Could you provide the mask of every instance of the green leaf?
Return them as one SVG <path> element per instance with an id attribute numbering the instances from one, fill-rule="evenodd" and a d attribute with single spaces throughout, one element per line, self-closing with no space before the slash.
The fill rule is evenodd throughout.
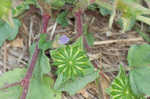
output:
<path id="1" fill-rule="evenodd" d="M 98 77 L 99 77 L 99 73 L 94 71 L 95 70 L 90 70 L 91 71 L 86 74 L 86 75 L 79 77 L 74 78 L 76 79 L 65 81 L 63 81 L 63 75 L 58 75 L 58 77 L 54 86 L 55 89 L 61 91 L 65 91 L 69 93 L 71 95 L 73 95 L 77 92 L 83 88 L 89 83 L 93 81 Z"/>
<path id="2" fill-rule="evenodd" d="M 11 0 L 1 0 L 0 3 L 0 18 L 8 17 L 8 14 L 11 9 L 11 2 L 12 4 Z"/>
<path id="3" fill-rule="evenodd" d="M 16 36 L 19 30 L 20 24 L 19 20 L 15 19 L 13 20 L 14 22 L 14 26 L 10 26 L 9 24 L 2 21 L 0 21 L 0 47 L 1 47 L 5 40 L 11 40 L 15 39 Z"/>
<path id="4" fill-rule="evenodd" d="M 99 11 L 103 16 L 110 15 L 112 12 L 109 10 L 103 7 L 99 7 Z"/>
<path id="5" fill-rule="evenodd" d="M 150 84 L 149 86 L 150 82 L 150 79 L 148 79 L 150 76 L 150 66 L 144 66 L 142 67 L 142 66 L 135 69 L 133 69 L 131 70 L 129 75 L 130 79 L 130 84 L 132 89 L 134 93 L 138 95 L 142 95 L 146 94 L 146 95 L 150 96 Z"/>
<path id="6" fill-rule="evenodd" d="M 98 7 L 99 6 L 95 3 L 91 4 L 88 6 L 88 8 L 89 10 L 96 11 L 96 10 Z"/>
<path id="7" fill-rule="evenodd" d="M 145 99 L 144 96 L 139 96 L 134 94 L 131 89 L 130 86 L 128 77 L 127 77 L 123 68 L 123 66 L 120 66 L 120 71 L 118 75 L 114 80 L 111 85 L 111 87 L 106 91 L 108 91 L 110 96 L 111 96 L 111 99 Z"/>
<path id="8" fill-rule="evenodd" d="M 23 13 L 24 11 L 29 9 L 30 8 L 28 3 L 26 2 L 28 1 L 26 1 L 22 3 L 12 10 L 14 16 L 16 17 Z"/>
<path id="9" fill-rule="evenodd" d="M 68 20 L 67 19 L 68 11 L 67 10 L 59 14 L 57 18 L 56 19 L 57 23 L 61 24 L 63 28 L 64 27 L 68 26 Z"/>
<path id="10" fill-rule="evenodd" d="M 136 68 L 137 67 L 150 66 L 150 45 L 148 44 L 144 44 L 142 45 L 135 45 L 130 48 L 128 52 L 128 57 L 127 58 L 129 66 L 132 67 Z"/>
<path id="11" fill-rule="evenodd" d="M 38 47 L 43 50 L 45 51 L 46 50 L 49 48 L 51 48 L 52 44 L 52 42 L 51 41 L 47 41 L 47 39 L 46 39 L 48 35 L 43 33 L 41 34 L 40 35 L 40 39 L 38 43 Z"/>
<path id="12" fill-rule="evenodd" d="M 61 0 L 52 0 L 51 4 L 54 9 L 57 9 L 63 7 L 65 5 L 65 1 Z"/>
<path id="13" fill-rule="evenodd" d="M 55 90 L 50 87 L 52 80 L 51 78 L 45 76 L 44 75 L 43 80 L 37 79 L 32 78 L 34 79 L 32 79 L 30 85 L 29 90 L 27 95 L 27 99 L 61 99 L 61 92 L 59 92 Z"/>
<path id="14" fill-rule="evenodd" d="M 26 70 L 25 69 L 21 69 L 17 68 L 12 71 L 7 72 L 1 75 L 0 78 L 0 88 L 4 87 L 5 86 L 7 85 L 5 84 L 10 84 L 21 81 L 22 79 L 25 75 Z M 9 98 L 14 99 L 19 99 L 19 98 L 21 94 L 22 90 L 21 86 L 14 86 L 16 87 L 11 87 L 7 89 L 3 90 L 0 90 L 0 95 L 1 99 L 11 99 Z"/>
<path id="15" fill-rule="evenodd" d="M 145 94 L 150 95 L 150 85 L 149 87 L 150 80 L 148 79 L 150 75 L 150 51 L 149 53 L 150 49 L 150 45 L 148 44 L 145 44 L 141 45 L 135 45 L 130 48 L 128 54 L 128 62 L 130 67 L 132 67 L 129 73 L 130 80 L 130 84 L 132 89 L 135 94 Z"/>
<path id="16" fill-rule="evenodd" d="M 131 30 L 135 23 L 136 19 L 133 17 L 126 17 L 128 18 L 124 17 L 121 17 L 120 22 L 121 28 L 122 26 L 122 31 L 123 33 L 127 31 Z"/>
<path id="17" fill-rule="evenodd" d="M 28 89 L 27 99 L 61 99 L 61 93 L 55 90 L 50 87 L 51 83 L 53 82 L 52 79 L 47 76 L 45 76 L 44 75 L 43 80 L 37 79 L 33 77 L 30 82 L 29 91 Z M 20 69 L 16 68 L 18 69 L 4 73 L 1 77 L 0 75 L 0 88 L 5 86 L 5 84 L 9 84 L 14 83 L 18 81 L 21 81 L 25 75 L 26 71 L 26 69 Z M 19 99 L 20 95 L 21 97 L 22 90 L 21 86 L 15 86 L 4 90 L 0 90 L 0 97 L 3 99 Z"/>
<path id="18" fill-rule="evenodd" d="M 92 34 L 88 32 L 88 25 L 86 24 L 84 24 L 83 28 L 84 30 L 83 31 L 86 39 L 89 46 L 92 46 L 94 44 L 94 40 L 95 40 L 93 35 Z"/>
<path id="19" fill-rule="evenodd" d="M 48 57 L 46 56 L 44 51 L 42 50 L 40 50 L 36 64 L 36 65 L 34 69 L 33 76 L 36 78 L 40 78 L 42 80 L 44 75 L 50 72 L 51 70 L 50 62 Z M 29 50 L 30 50 L 30 60 L 35 50 L 36 45 L 37 44 L 33 43 Z"/>
<path id="20" fill-rule="evenodd" d="M 33 76 L 36 78 L 40 78 L 43 79 L 43 76 L 49 72 L 50 72 L 51 68 L 50 66 L 49 59 L 42 50 L 41 52 L 40 50 L 40 53 L 38 57 L 38 59 L 36 63 L 36 67 L 35 65 Z"/>

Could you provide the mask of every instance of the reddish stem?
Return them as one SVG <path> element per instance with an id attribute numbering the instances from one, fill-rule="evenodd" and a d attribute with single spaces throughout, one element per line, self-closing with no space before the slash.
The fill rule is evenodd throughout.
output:
<path id="1" fill-rule="evenodd" d="M 14 86 L 21 85 L 23 88 L 22 97 L 21 95 L 20 99 L 26 99 L 26 98 L 28 91 L 30 83 L 30 81 L 32 77 L 33 73 L 36 63 L 36 61 L 37 61 L 40 50 L 38 47 L 38 43 L 37 42 L 36 47 L 33 54 L 30 65 L 24 78 L 22 81 L 10 84 L 2 88 L 0 88 L 0 90 L 6 89 Z M 50 18 L 50 15 L 46 14 L 43 14 L 42 20 L 43 22 L 43 33 L 47 33 L 47 28 L 48 22 Z"/>
<path id="2" fill-rule="evenodd" d="M 83 34 L 83 30 L 82 19 L 82 12 L 80 8 L 75 14 L 76 24 L 77 32 L 78 32 L 75 38 L 76 39 L 80 37 L 82 34 L 83 36 L 83 42 L 84 46 L 88 53 L 89 52 L 91 51 L 90 45 L 89 47 L 87 40 Z M 94 61 L 92 61 L 93 66 L 98 69 L 101 69 L 96 65 L 98 64 Z M 102 70 L 101 72 L 98 73 L 103 77 L 104 77 Z M 96 0 L 91 0 L 91 2 L 94 2 Z"/>
<path id="3" fill-rule="evenodd" d="M 0 89 L 1 90 L 2 90 L 12 87 L 16 86 L 21 84 L 21 82 L 14 82 L 16 83 L 9 84 L 1 88 Z"/>
<path id="4" fill-rule="evenodd" d="M 21 82 L 21 86 L 23 87 L 22 97 L 21 95 L 20 99 L 26 99 L 26 97 L 28 92 L 30 81 L 32 77 L 33 72 L 36 62 L 38 58 L 39 53 L 40 49 L 39 51 L 38 46 L 37 44 L 34 52 L 34 53 L 32 57 L 31 63 L 25 77 L 24 78 Z"/>
<path id="5" fill-rule="evenodd" d="M 47 28 L 49 19 L 50 19 L 50 15 L 48 14 L 43 14 L 42 18 L 43 22 L 43 31 L 41 32 L 46 33 L 47 32 Z"/>
<path id="6" fill-rule="evenodd" d="M 23 87 L 22 97 L 21 95 L 20 99 L 26 99 L 27 94 L 28 92 L 30 81 L 32 77 L 33 73 L 36 63 L 36 61 L 37 61 L 40 50 L 38 47 L 38 44 L 36 44 L 36 47 L 32 57 L 31 63 L 27 72 L 24 78 L 21 82 L 21 86 Z M 43 14 L 42 18 L 43 24 L 43 33 L 47 33 L 47 28 L 48 22 L 50 18 L 50 15 L 46 14 Z"/>
<path id="7" fill-rule="evenodd" d="M 83 33 L 82 19 L 82 11 L 80 9 L 76 12 L 75 12 L 76 26 L 77 30 L 77 34 L 75 38 L 76 39 L 80 37 Z"/>

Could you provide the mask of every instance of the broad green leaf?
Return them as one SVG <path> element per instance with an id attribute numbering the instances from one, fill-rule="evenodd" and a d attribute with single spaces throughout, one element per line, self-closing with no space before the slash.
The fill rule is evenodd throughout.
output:
<path id="1" fill-rule="evenodd" d="M 59 92 L 55 90 L 50 87 L 52 80 L 51 82 L 52 79 L 48 77 L 44 76 L 43 79 L 44 80 L 36 79 L 32 78 L 34 79 L 32 79 L 30 85 L 27 97 L 27 99 L 61 99 L 61 92 Z"/>
<path id="2" fill-rule="evenodd" d="M 127 58 L 129 66 L 132 67 L 136 68 L 137 67 L 150 66 L 150 45 L 148 44 L 144 44 L 142 45 L 135 45 L 130 48 L 128 52 L 128 57 Z"/>
<path id="3" fill-rule="evenodd" d="M 57 18 L 56 19 L 57 23 L 61 24 L 62 27 L 64 27 L 68 26 L 68 22 L 67 17 L 68 11 L 67 10 L 59 14 Z"/>
<path id="4" fill-rule="evenodd" d="M 7 85 L 8 84 L 10 84 L 21 81 L 25 74 L 26 70 L 25 69 L 21 69 L 17 68 L 12 71 L 7 72 L 1 75 L 0 78 L 0 88 L 1 88 Z M 11 87 L 7 89 L 3 90 L 0 90 L 0 98 L 3 99 L 19 99 L 19 98 L 21 94 L 22 90 L 21 86 L 14 86 L 16 87 Z"/>
<path id="5" fill-rule="evenodd" d="M 5 40 L 11 40 L 15 39 L 16 36 L 19 30 L 20 24 L 19 20 L 15 19 L 12 21 L 14 21 L 14 25 L 12 26 L 11 26 L 7 23 L 1 20 L 0 21 L 0 46 L 2 46 L 2 44 L 3 44 Z"/>
<path id="6" fill-rule="evenodd" d="M 130 84 L 132 89 L 134 93 L 138 95 L 142 94 L 146 94 L 146 95 L 150 96 L 150 84 L 149 86 L 150 82 L 150 79 L 148 79 L 150 76 L 150 66 L 144 66 L 142 67 L 142 66 L 131 70 L 129 74 L 130 80 Z"/>
<path id="7" fill-rule="evenodd" d="M 79 77 L 74 78 L 76 79 L 65 81 L 63 81 L 63 75 L 60 74 L 60 76 L 59 74 L 54 87 L 56 90 L 62 91 L 65 91 L 69 93 L 71 95 L 73 95 L 83 88 L 89 83 L 93 81 L 98 77 L 99 77 L 99 73 L 93 70 L 89 70 L 92 72 L 88 72 L 86 75 Z"/>
<path id="8" fill-rule="evenodd" d="M 128 76 L 126 76 L 125 72 L 122 66 L 120 66 L 120 71 L 118 75 L 114 80 L 111 85 L 109 89 L 107 90 L 109 94 L 111 97 L 111 99 L 145 99 L 144 96 L 138 96 L 133 93 L 130 87 Z"/>

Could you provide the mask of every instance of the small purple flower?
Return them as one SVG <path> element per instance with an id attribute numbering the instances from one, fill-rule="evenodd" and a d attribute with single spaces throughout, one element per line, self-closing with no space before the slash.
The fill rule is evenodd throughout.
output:
<path id="1" fill-rule="evenodd" d="M 62 35 L 59 39 L 58 43 L 61 44 L 65 44 L 70 40 L 66 35 Z"/>

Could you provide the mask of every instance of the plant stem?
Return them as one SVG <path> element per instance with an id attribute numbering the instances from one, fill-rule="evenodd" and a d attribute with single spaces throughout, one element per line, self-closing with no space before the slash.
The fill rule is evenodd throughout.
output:
<path id="1" fill-rule="evenodd" d="M 28 92 L 30 81 L 32 77 L 33 72 L 36 62 L 37 61 L 40 50 L 38 48 L 38 44 L 36 44 L 36 47 L 33 55 L 32 58 L 30 66 L 27 72 L 25 77 L 24 78 L 21 82 L 21 87 L 22 85 L 23 89 L 22 95 L 20 99 L 26 99 L 26 97 Z"/>
<path id="2" fill-rule="evenodd" d="M 11 84 L 9 84 L 1 88 L 0 89 L 1 90 L 2 90 L 12 87 L 19 85 L 21 85 L 21 80 L 20 82 L 16 82 Z"/>
<path id="3" fill-rule="evenodd" d="M 36 61 L 37 61 L 40 50 L 38 47 L 38 43 L 37 42 L 35 50 L 32 57 L 30 65 L 25 77 L 24 78 L 21 82 L 21 86 L 23 87 L 22 97 L 21 95 L 20 99 L 26 99 L 27 94 L 28 92 L 30 81 L 32 77 L 35 65 L 36 65 Z M 49 19 L 50 19 L 50 15 L 47 14 L 43 14 L 42 19 L 43 23 L 43 27 L 42 30 L 43 28 L 43 33 L 47 33 L 47 27 Z"/>
<path id="4" fill-rule="evenodd" d="M 75 11 L 75 17 L 76 23 L 77 35 L 76 34 L 75 39 L 79 38 L 83 33 L 82 19 L 82 12 L 80 8 L 76 13 Z"/>
<path id="5" fill-rule="evenodd" d="M 47 29 L 49 18 L 50 20 L 50 15 L 48 14 L 43 14 L 42 19 L 43 23 L 42 21 L 43 25 L 43 33 L 47 33 Z"/>
<path id="6" fill-rule="evenodd" d="M 77 31 L 77 35 L 76 35 L 75 39 L 80 38 L 78 37 L 83 36 L 83 44 L 85 48 L 87 51 L 88 52 L 92 51 L 91 50 L 90 46 L 88 45 L 87 40 L 83 34 L 83 30 L 82 17 L 82 12 L 80 8 L 75 14 L 76 24 Z M 96 65 L 98 64 L 94 61 L 92 61 L 93 66 L 97 69 L 101 69 Z M 103 71 L 100 71 L 99 73 L 103 78 L 104 76 Z"/>

